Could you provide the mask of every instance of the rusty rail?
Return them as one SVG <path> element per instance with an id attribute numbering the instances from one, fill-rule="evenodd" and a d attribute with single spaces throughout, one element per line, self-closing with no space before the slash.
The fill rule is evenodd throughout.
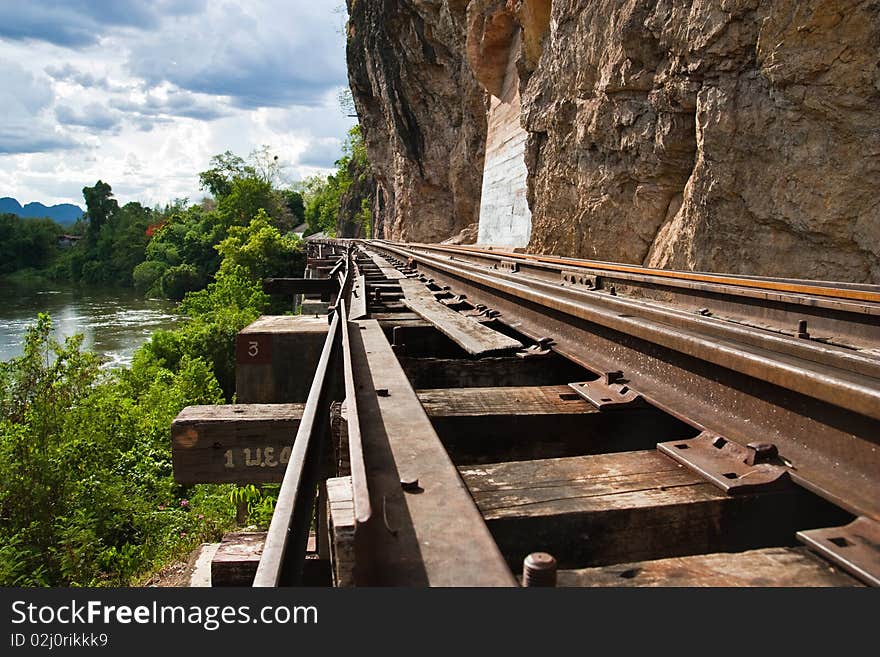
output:
<path id="1" fill-rule="evenodd" d="M 369 246 L 387 256 L 415 265 L 424 276 L 466 295 L 469 302 L 498 310 L 499 319 L 534 339 L 552 338 L 555 351 L 600 375 L 622 369 L 630 387 L 661 408 L 700 429 L 712 431 L 744 445 L 751 442 L 774 443 L 789 464 L 792 480 L 854 513 L 880 519 L 880 498 L 877 494 L 880 472 L 880 361 L 873 355 L 747 327 L 714 322 L 697 314 L 589 290 L 562 286 L 521 271 L 504 271 L 403 246 L 372 242 Z"/>
<path id="2" fill-rule="evenodd" d="M 333 314 L 328 332 L 298 430 L 293 442 L 293 446 L 254 581 L 253 587 L 273 587 L 285 585 L 296 585 L 301 582 L 317 488 L 319 481 L 322 455 L 326 447 L 329 425 L 330 403 L 339 396 L 335 389 L 340 358 L 344 318 L 338 312 Z M 331 274 L 339 274 L 340 296 L 350 285 L 350 257 L 347 251 L 338 264 L 332 269 Z"/>
<path id="3" fill-rule="evenodd" d="M 610 272 L 653 276 L 678 281 L 690 281 L 748 288 L 762 290 L 874 303 L 880 303 L 880 292 L 876 286 L 840 283 L 835 284 L 792 279 L 771 278 L 659 269 L 600 261 L 520 253 L 494 248 L 489 249 L 469 246 L 443 246 L 423 244 L 412 244 L 407 247 L 440 252 L 465 253 L 493 257 L 502 257 L 557 266 L 567 266 L 592 269 Z"/>
<path id="4" fill-rule="evenodd" d="M 407 244 L 408 250 L 452 261 L 471 264 L 541 280 L 558 287 L 626 295 L 665 305 L 676 305 L 690 312 L 697 312 L 716 321 L 735 323 L 814 341 L 820 341 L 847 347 L 880 349 L 880 286 L 781 279 L 761 279 L 757 277 L 670 271 L 592 261 L 521 254 L 473 247 Z M 377 245 L 404 246 L 388 242 L 372 242 Z"/>
<path id="5" fill-rule="evenodd" d="M 338 291 L 330 307 L 331 325 L 288 466 L 254 586 L 300 585 L 322 456 L 327 446 L 330 401 L 344 398 L 354 516 L 355 585 L 514 585 L 509 552 L 501 551 L 474 488 L 470 489 L 422 400 L 414 382 L 391 332 L 433 329 L 442 337 L 447 308 L 463 314 L 455 319 L 491 324 L 523 341 L 524 348 L 505 357 L 518 367 L 550 357 L 593 372 L 598 380 L 570 379 L 555 403 L 590 402 L 598 413 L 616 414 L 625 408 L 670 415 L 688 434 L 664 437 L 660 427 L 655 451 L 633 454 L 651 467 L 666 455 L 731 496 L 743 499 L 759 491 L 791 489 L 827 505 L 858 517 L 850 525 L 798 531 L 799 540 L 866 583 L 876 583 L 880 469 L 880 291 L 877 287 L 654 270 L 620 265 L 479 249 L 372 242 L 343 242 L 345 254 L 330 270 Z M 416 290 L 428 301 L 442 301 L 445 314 L 411 315 L 405 297 L 414 277 L 427 287 Z M 693 301 L 710 299 L 729 315 L 693 311 Z M 840 329 L 833 339 L 815 339 L 814 326 Z M 318 245 L 321 267 L 340 242 Z M 788 326 L 801 312 L 810 315 L 810 326 Z M 465 349 L 461 360 L 477 366 L 481 360 Z M 467 477 L 480 477 L 478 468 L 468 470 Z M 650 296 L 660 290 L 666 302 Z M 410 318 L 389 320 L 397 312 Z M 540 485 L 562 486 L 556 479 Z"/>

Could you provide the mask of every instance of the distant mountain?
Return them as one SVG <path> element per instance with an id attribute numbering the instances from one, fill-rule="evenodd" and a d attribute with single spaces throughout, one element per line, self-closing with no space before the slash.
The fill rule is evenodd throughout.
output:
<path id="1" fill-rule="evenodd" d="M 48 206 L 38 202 L 30 202 L 23 206 L 14 198 L 3 196 L 0 200 L 0 213 L 8 213 L 27 218 L 40 218 L 47 217 L 61 224 L 66 225 L 72 224 L 85 213 L 81 208 L 72 204 L 60 204 Z"/>

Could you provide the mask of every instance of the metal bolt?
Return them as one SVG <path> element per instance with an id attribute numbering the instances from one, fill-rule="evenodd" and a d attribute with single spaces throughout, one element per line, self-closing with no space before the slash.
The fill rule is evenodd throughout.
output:
<path id="1" fill-rule="evenodd" d="M 745 461 L 748 465 L 754 465 L 760 463 L 766 463 L 778 456 L 778 449 L 773 443 L 762 443 L 754 442 L 747 445 L 748 451 Z"/>
<path id="2" fill-rule="evenodd" d="M 555 558 L 547 552 L 536 552 L 528 555 L 524 560 L 523 566 L 522 587 L 555 587 L 557 579 L 557 563 Z"/>
<path id="3" fill-rule="evenodd" d="M 619 370 L 617 371 L 606 372 L 604 376 L 605 382 L 606 385 L 610 385 L 624 380 L 624 375 L 622 371 Z"/>

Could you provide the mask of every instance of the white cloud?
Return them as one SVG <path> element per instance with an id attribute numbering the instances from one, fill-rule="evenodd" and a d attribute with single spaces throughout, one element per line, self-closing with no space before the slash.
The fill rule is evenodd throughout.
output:
<path id="1" fill-rule="evenodd" d="M 54 98 L 51 83 L 46 76 L 32 73 L 14 61 L 0 60 L 0 87 L 3 91 L 0 100 L 4 114 L 4 119 L 0 125 L 0 154 L 12 154 L 46 150 L 65 150 L 76 146 L 77 142 L 59 128 L 54 122 L 48 110 Z"/>
<path id="2" fill-rule="evenodd" d="M 55 115 L 58 121 L 62 124 L 92 128 L 99 131 L 105 131 L 117 128 L 121 120 L 121 114 L 112 111 L 100 103 L 93 102 L 87 104 L 81 111 L 62 104 L 56 105 L 55 110 Z"/>
<path id="3" fill-rule="evenodd" d="M 0 3 L 0 38 L 25 41 L 43 41 L 64 47 L 81 48 L 97 43 L 104 34 L 115 28 L 155 29 L 159 26 L 163 17 L 184 15 L 200 11 L 204 8 L 205 0 L 152 0 L 148 3 L 141 0 L 116 0 L 97 2 L 93 0 L 38 0 L 40 1 L 8 2 Z"/>
<path id="4" fill-rule="evenodd" d="M 243 1 L 162 0 L 150 3 L 131 0 L 98 4 L 87 0 L 47 0 L 0 7 L 0 62 L 0 85 L 5 119 L 0 125 L 0 196 L 13 196 L 22 201 L 82 203 L 81 188 L 101 179 L 110 183 L 119 202 L 138 200 L 151 205 L 180 197 L 201 198 L 197 177 L 213 155 L 229 149 L 243 156 L 265 143 L 285 162 L 284 177 L 291 181 L 325 171 L 340 154 L 339 145 L 353 122 L 339 109 L 335 94 L 346 82 L 339 0 L 261 0 Z M 108 14 L 94 8 L 113 4 Z"/>
<path id="5" fill-rule="evenodd" d="M 191 91 L 228 96 L 239 106 L 249 108 L 269 106 L 317 105 L 326 91 L 346 78 L 341 35 L 336 34 L 339 20 L 334 10 L 339 0 L 291 3 L 277 0 L 252 0 L 248 3 L 226 2 L 211 3 L 205 14 L 182 18 L 169 25 L 166 30 L 149 34 L 133 48 L 129 66 L 132 72 L 154 84 L 166 80 Z"/>

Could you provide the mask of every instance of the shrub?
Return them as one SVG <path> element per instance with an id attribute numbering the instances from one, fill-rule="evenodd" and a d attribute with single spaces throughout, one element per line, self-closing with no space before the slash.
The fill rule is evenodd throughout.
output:
<path id="1" fill-rule="evenodd" d="M 134 578 L 202 540 L 215 540 L 232 522 L 234 512 L 227 487 L 180 487 L 172 479 L 168 429 L 173 418 L 187 404 L 220 403 L 223 395 L 207 361 L 184 354 L 173 373 L 144 352 L 128 370 L 102 375 L 96 355 L 81 350 L 81 335 L 60 344 L 52 339 L 50 318 L 42 314 L 26 334 L 24 354 L 0 365 L 0 479 L 5 483 L 0 492 L 0 585 L 92 586 L 129 584 Z"/>
<path id="2" fill-rule="evenodd" d="M 157 261 L 144 261 L 135 267 L 132 274 L 134 288 L 141 292 L 148 292 L 152 290 L 159 290 L 159 282 L 162 275 L 169 266 L 165 263 Z"/>

